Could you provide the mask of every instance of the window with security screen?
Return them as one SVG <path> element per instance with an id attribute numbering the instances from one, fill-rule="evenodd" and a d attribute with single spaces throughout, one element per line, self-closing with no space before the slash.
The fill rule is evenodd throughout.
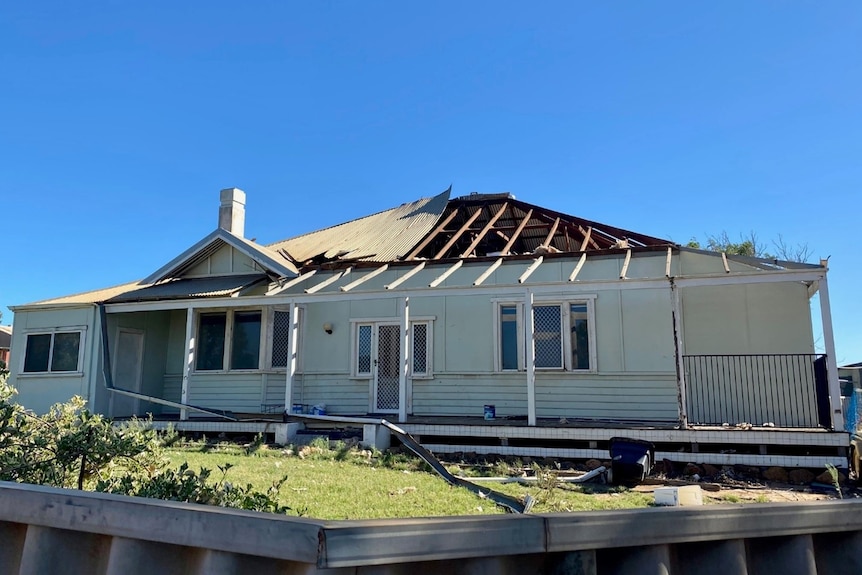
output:
<path id="1" fill-rule="evenodd" d="M 287 367 L 290 353 L 289 339 L 291 330 L 290 312 L 286 311 L 274 310 L 272 318 L 271 355 L 271 367 L 275 368 L 280 367 Z"/>
<path id="2" fill-rule="evenodd" d="M 370 324 L 361 324 L 356 327 L 356 355 L 355 374 L 359 376 L 367 375 L 371 376 L 372 356 L 372 330 L 373 326 Z"/>
<path id="3" fill-rule="evenodd" d="M 540 370 L 595 371 L 596 357 L 592 298 L 585 301 L 555 302 L 538 302 L 533 305 L 533 338 L 535 369 Z M 499 371 L 525 370 L 525 348 L 527 341 L 522 320 L 524 305 L 520 303 L 498 303 L 497 308 L 496 368 Z"/>
<path id="4" fill-rule="evenodd" d="M 391 319 L 381 319 L 380 321 L 358 322 L 353 324 L 352 362 L 351 375 L 358 378 L 379 378 L 381 374 L 381 365 L 385 365 L 387 370 L 393 360 L 398 370 L 400 363 L 400 350 L 397 357 L 392 355 L 390 348 L 397 344 L 400 348 L 401 334 L 400 326 Z M 409 367 L 409 377 L 416 379 L 428 379 L 432 377 L 433 365 L 433 319 L 423 317 L 410 322 Z"/>
<path id="5" fill-rule="evenodd" d="M 431 322 L 426 322 L 414 322 L 412 325 L 412 375 L 417 378 L 426 377 L 431 377 L 432 373 L 432 368 L 431 345 L 432 340 L 431 333 Z"/>
<path id="6" fill-rule="evenodd" d="M 536 368 L 563 368 L 563 362 L 562 343 L 563 339 L 561 305 L 533 305 L 534 323 L 535 361 Z"/>

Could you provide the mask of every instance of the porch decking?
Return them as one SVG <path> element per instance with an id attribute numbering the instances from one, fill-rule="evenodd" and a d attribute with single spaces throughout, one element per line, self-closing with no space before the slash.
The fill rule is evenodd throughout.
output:
<path id="1" fill-rule="evenodd" d="M 656 444 L 656 459 L 717 465 L 736 465 L 822 468 L 828 463 L 841 468 L 847 468 L 848 433 L 812 428 L 693 426 L 683 430 L 675 423 L 653 422 L 539 419 L 536 426 L 529 426 L 525 418 L 499 418 L 487 421 L 483 417 L 408 416 L 407 421 L 397 424 L 434 453 L 461 453 L 492 454 L 522 457 L 607 460 L 609 439 L 619 436 L 646 440 Z M 198 418 L 182 421 L 161 419 L 155 423 L 158 428 L 171 424 L 177 430 L 210 433 L 272 433 L 283 418 L 268 414 L 235 414 L 239 420 L 235 422 Z M 288 421 L 299 423 L 308 429 L 339 429 L 361 425 L 358 420 L 395 419 L 390 414 L 329 417 L 323 416 L 288 417 Z M 357 419 L 356 423 L 347 423 L 338 419 Z"/>

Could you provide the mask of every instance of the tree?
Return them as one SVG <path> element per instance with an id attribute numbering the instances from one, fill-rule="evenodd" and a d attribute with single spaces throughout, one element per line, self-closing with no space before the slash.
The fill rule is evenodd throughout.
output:
<path id="1" fill-rule="evenodd" d="M 698 239 L 693 237 L 686 245 L 688 247 L 726 253 L 730 255 L 737 255 L 796 262 L 805 262 L 811 258 L 813 251 L 807 243 L 789 244 L 780 233 L 772 243 L 772 249 L 760 240 L 755 232 L 751 231 L 747 234 L 740 234 L 738 242 L 732 241 L 726 231 L 722 231 L 719 235 L 708 235 L 703 245 Z"/>

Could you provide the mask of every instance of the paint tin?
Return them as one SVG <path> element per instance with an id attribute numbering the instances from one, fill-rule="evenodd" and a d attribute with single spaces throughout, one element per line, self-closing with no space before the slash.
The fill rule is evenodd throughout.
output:
<path id="1" fill-rule="evenodd" d="M 293 403 L 291 412 L 295 414 L 302 414 L 303 412 L 303 405 L 300 403 Z"/>
<path id="2" fill-rule="evenodd" d="M 484 405 L 484 420 L 494 420 L 496 415 L 495 409 L 495 405 Z"/>

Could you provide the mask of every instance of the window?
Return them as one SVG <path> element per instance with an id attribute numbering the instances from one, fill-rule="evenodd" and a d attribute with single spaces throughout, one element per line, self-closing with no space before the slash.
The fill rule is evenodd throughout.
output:
<path id="1" fill-rule="evenodd" d="M 514 305 L 500 305 L 500 362 L 501 370 L 517 370 L 519 367 L 519 353 L 518 306 Z"/>
<path id="2" fill-rule="evenodd" d="M 354 322 L 354 338 L 352 368 L 353 377 L 370 378 L 373 374 L 372 369 L 378 348 L 378 326 L 383 324 L 394 325 L 392 320 L 378 322 L 372 321 Z M 432 331 L 433 319 L 421 318 L 410 322 L 411 330 L 410 359 L 411 377 L 418 379 L 429 379 L 433 377 L 432 341 L 433 341 Z"/>
<path id="3" fill-rule="evenodd" d="M 560 369 L 564 367 L 563 362 L 562 342 L 563 338 L 561 305 L 533 305 L 534 321 L 535 365 L 537 369 L 548 368 Z"/>
<path id="4" fill-rule="evenodd" d="M 272 318 L 271 352 L 271 367 L 287 367 L 290 353 L 289 338 L 291 330 L 290 314 L 288 311 L 274 310 Z"/>
<path id="5" fill-rule="evenodd" d="M 196 356 L 196 369 L 202 371 L 223 370 L 227 358 L 230 370 L 239 370 L 258 369 L 260 361 L 261 337 L 261 311 L 208 312 L 200 314 L 199 319 L 198 339 L 199 343 Z"/>
<path id="6" fill-rule="evenodd" d="M 80 371 L 81 341 L 82 331 L 69 331 L 59 332 L 27 334 L 23 369 L 23 373 L 51 373 L 76 372 Z"/>
<path id="7" fill-rule="evenodd" d="M 595 357 L 593 325 L 593 296 L 585 301 L 569 302 L 538 302 L 533 304 L 533 324 L 535 369 L 542 370 L 595 371 Z M 497 341 L 496 362 L 498 371 L 525 370 L 525 339 L 522 315 L 524 307 L 522 303 L 498 303 L 497 308 L 498 336 Z"/>
<path id="8" fill-rule="evenodd" d="M 371 375 L 372 324 L 366 324 L 357 326 L 356 349 L 357 347 L 355 372 L 356 376 Z"/>
<path id="9" fill-rule="evenodd" d="M 261 311 L 252 312 L 235 312 L 233 316 L 233 331 L 232 336 L 230 369 L 255 369 L 259 368 L 261 335 Z"/>
<path id="10" fill-rule="evenodd" d="M 432 321 L 417 321 L 411 323 L 412 331 L 411 335 L 412 373 L 412 377 L 417 378 L 432 378 Z"/>

